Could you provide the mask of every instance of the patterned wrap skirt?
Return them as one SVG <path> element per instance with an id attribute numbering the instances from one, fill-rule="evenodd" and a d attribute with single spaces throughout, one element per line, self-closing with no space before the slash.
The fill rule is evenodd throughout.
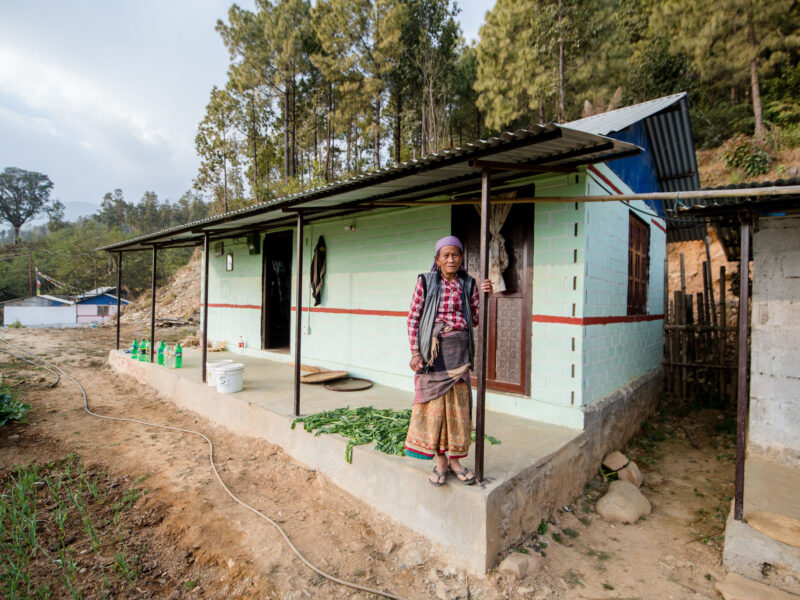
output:
<path id="1" fill-rule="evenodd" d="M 410 423 L 405 445 L 406 456 L 423 459 L 431 459 L 437 454 L 446 454 L 453 458 L 464 458 L 468 453 L 471 442 L 471 397 L 470 388 L 467 382 L 459 381 L 443 395 L 433 400 L 423 403 L 414 403 Z"/>

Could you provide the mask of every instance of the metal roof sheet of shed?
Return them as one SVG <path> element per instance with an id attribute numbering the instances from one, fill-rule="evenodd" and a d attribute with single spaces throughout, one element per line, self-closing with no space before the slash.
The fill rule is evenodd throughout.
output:
<path id="1" fill-rule="evenodd" d="M 490 159 L 495 162 L 537 164 L 546 167 L 577 167 L 584 164 L 602 162 L 641 151 L 636 145 L 561 125 L 549 124 L 506 133 L 496 137 L 467 144 L 462 147 L 440 151 L 417 160 L 409 161 L 273 200 L 99 248 L 108 251 L 151 249 L 155 245 L 173 246 L 199 243 L 205 232 L 220 237 L 251 227 L 288 225 L 294 223 L 294 217 L 284 212 L 285 208 L 347 209 L 362 203 L 384 199 L 426 198 L 454 192 L 465 186 L 479 186 L 481 171 L 468 165 L 472 159 Z M 504 171 L 503 180 L 530 176 L 530 171 Z"/>
<path id="2" fill-rule="evenodd" d="M 638 122 L 643 121 L 649 140 L 660 188 L 662 192 L 697 190 L 701 188 L 689 114 L 688 97 L 687 92 L 682 92 L 567 123 L 566 126 L 601 135 L 609 135 L 623 130 Z M 702 238 L 705 230 L 695 227 L 678 227 L 671 223 L 668 227 L 668 241 L 683 241 Z M 663 203 L 666 210 L 676 209 L 676 203 L 667 201 Z M 696 201 L 684 200 L 684 205 L 692 205 Z"/>

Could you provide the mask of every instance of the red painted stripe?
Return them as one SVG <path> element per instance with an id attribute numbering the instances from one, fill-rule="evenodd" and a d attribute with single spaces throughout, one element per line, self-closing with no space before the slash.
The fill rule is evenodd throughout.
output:
<path id="1" fill-rule="evenodd" d="M 586 326 L 593 325 L 602 325 L 618 323 L 627 323 L 660 320 L 664 318 L 664 314 L 658 314 L 654 315 L 634 315 L 598 317 L 566 317 L 546 315 L 532 315 L 532 322 L 566 324 Z"/>
<path id="2" fill-rule="evenodd" d="M 651 219 L 651 221 L 655 226 L 661 230 L 666 234 L 667 232 L 666 228 L 660 224 L 660 223 L 653 219 Z"/>
<path id="3" fill-rule="evenodd" d="M 597 169 L 593 165 L 589 165 L 587 169 L 594 174 L 609 186 L 612 190 L 618 194 L 624 193 L 617 187 L 604 175 Z"/>
<path id="4" fill-rule="evenodd" d="M 532 322 L 565 324 L 586 326 L 659 320 L 663 319 L 663 314 L 653 315 L 612 316 L 600 317 L 569 317 L 535 314 L 532 318 Z M 310 307 L 312 313 L 344 314 L 374 316 L 406 317 L 408 313 L 404 311 L 399 311 L 314 307 Z M 209 308 L 230 308 L 261 309 L 261 305 L 250 305 L 219 303 L 209 303 Z M 303 312 L 309 312 L 309 307 L 302 307 Z M 296 312 L 296 307 L 292 306 L 291 310 Z"/>
<path id="5" fill-rule="evenodd" d="M 310 307 L 311 312 L 318 313 L 343 314 L 363 315 L 374 316 L 385 316 L 406 317 L 409 313 L 406 311 L 393 311 L 379 310 L 357 309 L 331 308 L 319 307 Z M 302 312 L 309 312 L 309 307 L 303 307 Z M 296 312 L 296 307 L 292 305 L 291 310 Z"/>

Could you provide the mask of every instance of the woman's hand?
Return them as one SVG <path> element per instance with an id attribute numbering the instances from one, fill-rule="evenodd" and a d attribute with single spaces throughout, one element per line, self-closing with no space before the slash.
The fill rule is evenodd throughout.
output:
<path id="1" fill-rule="evenodd" d="M 413 372 L 418 372 L 422 371 L 423 367 L 423 360 L 421 354 L 417 354 L 412 357 L 409 363 L 409 366 Z"/>
<path id="2" fill-rule="evenodd" d="M 489 279 L 485 279 L 483 283 L 481 285 L 481 290 L 489 295 L 493 294 L 493 286 L 490 280 Z"/>

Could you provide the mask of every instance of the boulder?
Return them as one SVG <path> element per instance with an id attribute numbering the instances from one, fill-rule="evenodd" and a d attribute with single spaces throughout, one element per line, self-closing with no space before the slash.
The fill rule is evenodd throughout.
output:
<path id="1" fill-rule="evenodd" d="M 620 480 L 628 481 L 637 487 L 637 488 L 642 486 L 644 480 L 641 472 L 636 463 L 631 460 L 625 467 L 618 471 L 617 475 Z"/>
<path id="2" fill-rule="evenodd" d="M 623 468 L 629 461 L 625 455 L 618 451 L 614 451 L 605 456 L 602 465 L 611 471 L 617 471 Z"/>
<path id="3" fill-rule="evenodd" d="M 607 520 L 629 523 L 636 522 L 640 517 L 650 514 L 652 507 L 647 499 L 633 483 L 620 480 L 611 483 L 607 494 L 598 500 L 595 507 L 595 511 Z"/>
<path id="4" fill-rule="evenodd" d="M 498 572 L 502 572 L 513 575 L 520 579 L 535 573 L 540 567 L 541 558 L 539 554 L 528 554 L 517 552 L 513 552 L 503 560 L 497 568 Z"/>

